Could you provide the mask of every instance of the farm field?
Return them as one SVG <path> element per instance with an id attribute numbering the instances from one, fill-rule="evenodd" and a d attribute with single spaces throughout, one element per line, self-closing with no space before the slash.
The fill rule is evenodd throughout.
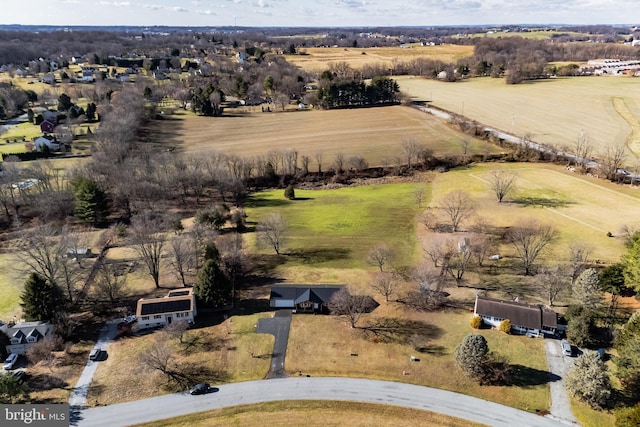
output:
<path id="1" fill-rule="evenodd" d="M 468 117 L 486 125 L 520 136 L 529 133 L 534 141 L 561 147 L 570 147 L 583 131 L 595 148 L 595 154 L 608 148 L 624 144 L 631 148 L 635 157 L 640 156 L 640 144 L 638 133 L 640 126 L 640 81 L 634 78 L 597 76 L 553 79 L 507 86 L 504 79 L 476 78 L 454 83 L 448 83 L 415 77 L 399 76 L 397 80 L 402 91 L 408 93 L 415 100 L 429 101 L 434 106 Z M 638 160 L 628 155 L 629 166 L 636 165 Z"/>
<path id="2" fill-rule="evenodd" d="M 458 60 L 473 54 L 474 46 L 452 45 L 424 46 L 418 44 L 408 44 L 406 48 L 394 47 L 348 48 L 329 47 L 325 48 L 301 48 L 305 55 L 286 55 L 287 61 L 308 71 L 320 73 L 328 68 L 331 62 L 345 62 L 355 69 L 359 69 L 366 65 L 382 64 L 390 66 L 395 61 L 408 61 L 422 57 L 428 59 L 454 63 Z"/>
<path id="3" fill-rule="evenodd" d="M 341 426 L 368 427 L 373 425 L 381 427 L 394 427 L 398 425 L 398 421 L 402 419 L 402 425 L 408 427 L 416 427 L 428 425 L 434 426 L 461 427 L 478 427 L 482 425 L 469 421 L 431 412 L 385 405 L 377 405 L 358 402 L 326 401 L 286 401 L 264 403 L 253 405 L 245 405 L 193 414 L 150 423 L 141 424 L 137 427 L 196 427 L 225 426 L 261 427 L 265 425 L 298 425 L 303 418 L 306 426 Z"/>
<path id="4" fill-rule="evenodd" d="M 265 154 L 272 150 L 297 150 L 300 156 L 310 156 L 310 170 L 316 170 L 317 166 L 314 156 L 318 152 L 323 153 L 323 171 L 329 167 L 337 153 L 343 153 L 346 159 L 352 156 L 362 156 L 372 165 L 393 165 L 395 156 L 402 156 L 401 142 L 406 138 L 414 138 L 428 146 L 437 154 L 462 154 L 461 141 L 467 137 L 471 143 L 470 153 L 497 153 L 502 151 L 499 147 L 474 139 L 452 129 L 443 121 L 410 107 L 394 106 L 377 108 L 318 111 L 304 111 L 269 113 L 249 113 L 242 115 L 217 118 L 183 115 L 173 119 L 159 122 L 160 130 L 165 137 L 164 144 L 174 146 L 187 153 L 205 154 L 209 151 L 218 151 L 228 154 L 248 157 Z"/>

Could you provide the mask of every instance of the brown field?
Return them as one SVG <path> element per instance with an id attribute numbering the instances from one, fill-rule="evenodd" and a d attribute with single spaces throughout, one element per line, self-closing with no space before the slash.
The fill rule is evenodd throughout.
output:
<path id="1" fill-rule="evenodd" d="M 419 58 L 438 60 L 449 63 L 454 63 L 459 59 L 472 55 L 474 50 L 473 46 L 454 45 L 422 46 L 418 44 L 409 44 L 406 48 L 394 47 L 352 48 L 307 48 L 301 49 L 307 55 L 286 55 L 287 61 L 304 69 L 311 72 L 321 72 L 327 69 L 331 62 L 345 62 L 355 69 L 361 68 L 365 65 L 382 64 L 390 67 L 394 61 L 409 61 Z"/>
<path id="2" fill-rule="evenodd" d="M 465 427 L 478 427 L 482 425 L 468 421 L 432 412 L 386 405 L 377 405 L 358 402 L 326 401 L 287 401 L 285 402 L 271 402 L 252 405 L 245 405 L 193 414 L 150 423 L 142 424 L 138 427 L 175 427 L 179 426 L 192 427 L 234 426 L 253 427 L 262 427 L 266 425 L 300 425 L 303 419 L 306 426 L 343 426 L 366 427 L 372 426 L 387 427 L 397 427 L 400 419 L 402 425 L 407 427 L 432 426 Z"/>
<path id="3" fill-rule="evenodd" d="M 412 137 L 427 145 L 437 154 L 462 154 L 460 143 L 465 137 L 471 140 L 471 153 L 500 152 L 499 147 L 469 137 L 453 130 L 443 121 L 410 107 L 393 106 L 376 108 L 320 111 L 301 111 L 278 113 L 249 113 L 242 115 L 217 118 L 184 115 L 160 123 L 160 131 L 168 136 L 167 145 L 177 146 L 183 151 L 189 153 L 204 153 L 215 150 L 228 154 L 248 157 L 265 154 L 271 150 L 297 150 L 300 156 L 305 155 L 311 157 L 311 170 L 315 169 L 315 152 L 323 152 L 324 170 L 332 163 L 336 154 L 343 153 L 347 159 L 351 156 L 364 156 L 371 165 L 391 165 L 395 156 L 402 156 L 401 142 L 406 138 Z"/>
<path id="4" fill-rule="evenodd" d="M 571 147 L 582 131 L 593 144 L 596 152 L 602 152 L 605 148 L 626 144 L 629 150 L 628 162 L 631 168 L 637 164 L 635 157 L 640 155 L 638 144 L 640 109 L 640 85 L 638 80 L 630 77 L 603 77 L 599 76 L 552 79 L 508 86 L 503 79 L 479 78 L 453 83 L 449 83 L 413 77 L 402 76 L 397 78 L 402 91 L 410 94 L 413 99 L 429 101 L 435 106 L 468 117 L 486 125 L 520 136 L 529 133 L 534 141 L 561 147 Z"/>

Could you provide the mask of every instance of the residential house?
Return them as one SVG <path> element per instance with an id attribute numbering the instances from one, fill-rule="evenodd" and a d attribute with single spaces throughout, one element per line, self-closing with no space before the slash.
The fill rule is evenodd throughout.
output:
<path id="1" fill-rule="evenodd" d="M 558 317 L 557 313 L 541 305 L 533 305 L 525 304 L 513 301 L 506 301 L 476 296 L 474 314 L 480 316 L 484 323 L 493 327 L 498 327 L 503 320 L 509 319 L 512 326 L 512 330 L 522 334 L 532 334 L 537 335 L 542 333 L 552 335 L 556 333 L 558 329 Z"/>
<path id="2" fill-rule="evenodd" d="M 193 323 L 197 313 L 195 296 L 191 288 L 171 290 L 165 297 L 148 299 L 139 299 L 137 303 L 136 317 L 138 321 L 138 329 L 161 327 L 170 324 L 174 321 L 184 320 L 189 323 Z"/>
<path id="3" fill-rule="evenodd" d="M 10 340 L 10 344 L 6 346 L 7 353 L 25 354 L 29 347 L 45 338 L 53 335 L 55 331 L 55 326 L 49 322 L 37 321 L 32 322 L 21 322 L 7 328 L 5 332 L 8 336 Z"/>
<path id="4" fill-rule="evenodd" d="M 275 286 L 271 288 L 270 299 L 270 307 L 275 308 L 290 308 L 295 310 L 295 312 L 312 313 L 321 313 L 329 311 L 328 305 L 333 295 L 344 288 L 344 286 L 336 285 L 314 285 L 312 286 L 294 285 L 292 286 Z"/>
<path id="5" fill-rule="evenodd" d="M 42 78 L 42 82 L 46 84 L 53 85 L 56 83 L 56 78 L 54 74 L 45 74 Z"/>
<path id="6" fill-rule="evenodd" d="M 44 135 L 34 139 L 33 144 L 33 151 L 40 151 L 47 147 L 51 151 L 59 151 L 61 148 L 63 144 L 59 143 L 55 136 L 48 135 Z"/>
<path id="7" fill-rule="evenodd" d="M 55 122 L 53 122 L 49 120 L 44 120 L 40 125 L 41 132 L 46 133 L 51 133 L 53 132 L 56 125 Z"/>
<path id="8" fill-rule="evenodd" d="M 83 68 L 81 72 L 81 74 L 77 79 L 77 81 L 82 82 L 95 82 L 95 74 L 96 70 L 93 68 Z"/>

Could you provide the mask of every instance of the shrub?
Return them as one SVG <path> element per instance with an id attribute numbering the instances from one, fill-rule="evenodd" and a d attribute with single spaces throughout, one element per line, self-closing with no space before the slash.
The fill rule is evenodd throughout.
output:
<path id="1" fill-rule="evenodd" d="M 615 411 L 615 427 L 635 427 L 640 425 L 640 402 L 634 406 L 627 408 L 619 409 Z"/>
<path id="2" fill-rule="evenodd" d="M 501 332 L 508 334 L 511 332 L 511 323 L 509 319 L 504 319 L 500 324 L 498 328 Z"/>
<path id="3" fill-rule="evenodd" d="M 289 199 L 290 200 L 294 200 L 295 198 L 295 191 L 293 185 L 288 185 L 285 189 L 284 194 L 285 198 Z"/>
<path id="4" fill-rule="evenodd" d="M 470 322 L 470 326 L 474 329 L 480 329 L 480 326 L 481 328 L 483 322 L 481 317 L 477 315 L 476 315 L 474 316 L 473 316 Z"/>
<path id="5" fill-rule="evenodd" d="M 488 360 L 489 350 L 487 342 L 483 335 L 476 334 L 470 334 L 464 338 L 462 342 L 458 346 L 455 351 L 455 360 L 457 365 L 464 371 L 467 376 L 477 379 L 481 379 L 484 375 L 485 371 L 485 367 Z"/>

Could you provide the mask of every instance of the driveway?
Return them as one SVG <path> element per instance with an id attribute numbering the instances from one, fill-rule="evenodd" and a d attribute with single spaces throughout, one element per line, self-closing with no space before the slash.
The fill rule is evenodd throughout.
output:
<path id="1" fill-rule="evenodd" d="M 83 408 L 87 407 L 87 396 L 92 379 L 96 369 L 100 361 L 92 361 L 87 358 L 87 363 L 83 371 L 74 388 L 72 389 L 69 401 L 69 405 L 73 408 Z M 109 343 L 113 341 L 117 334 L 117 325 L 122 319 L 117 319 L 106 323 L 101 332 L 94 348 L 100 348 L 106 351 Z"/>
<path id="2" fill-rule="evenodd" d="M 264 333 L 274 335 L 275 339 L 270 368 L 267 378 L 285 378 L 287 375 L 284 369 L 284 365 L 287 347 L 292 314 L 291 309 L 281 310 L 276 312 L 274 317 L 261 319 L 258 320 L 257 333 Z"/>
<path id="3" fill-rule="evenodd" d="M 550 412 L 553 417 L 567 424 L 572 424 L 579 425 L 572 413 L 567 392 L 566 393 L 564 378 L 572 367 L 575 359 L 573 357 L 563 356 L 561 348 L 561 341 L 556 339 L 545 339 L 545 346 L 548 369 L 552 378 L 550 382 L 551 405 Z"/>
<path id="4" fill-rule="evenodd" d="M 487 425 L 501 427 L 558 427 L 564 425 L 557 420 L 516 409 L 481 399 L 447 391 L 409 384 L 374 380 L 347 378 L 291 377 L 274 380 L 249 381 L 218 386 L 220 391 L 204 395 L 192 396 L 185 392 L 120 404 L 71 412 L 71 425 L 77 426 L 106 427 L 122 426 L 153 421 L 226 407 L 272 401 L 303 400 L 325 400 L 365 402 L 392 405 L 436 412 Z"/>

